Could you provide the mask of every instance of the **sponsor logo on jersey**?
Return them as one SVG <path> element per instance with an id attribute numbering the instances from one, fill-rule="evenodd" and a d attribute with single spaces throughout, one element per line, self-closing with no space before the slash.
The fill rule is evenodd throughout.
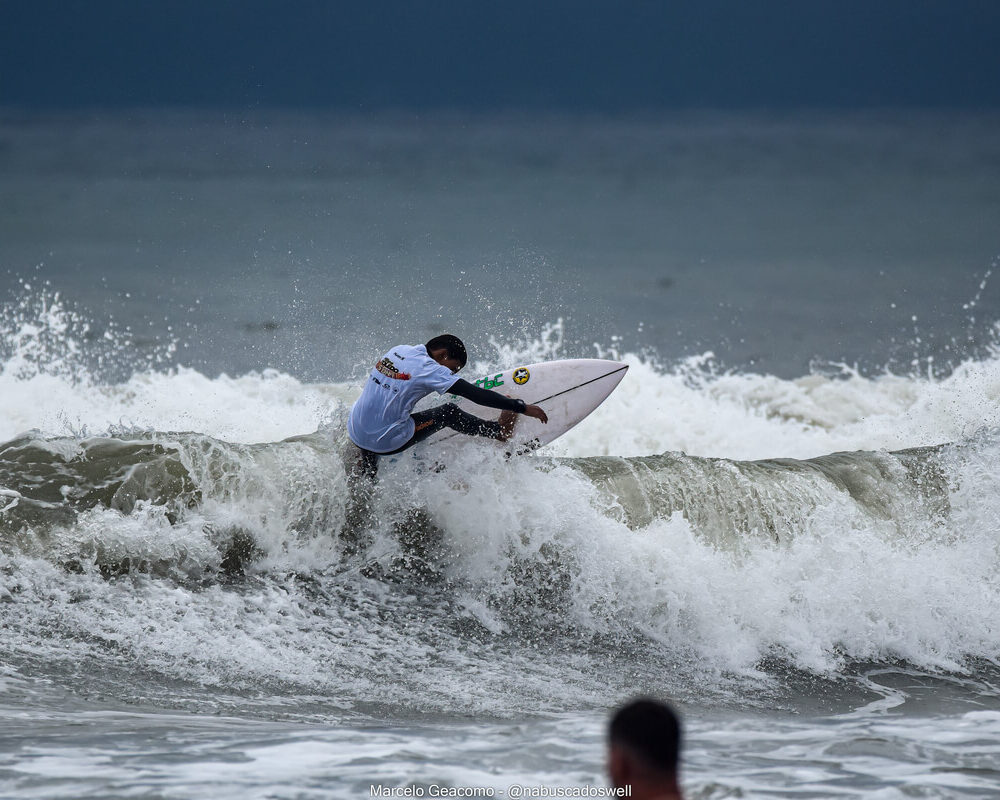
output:
<path id="1" fill-rule="evenodd" d="M 382 374 L 390 378 L 398 380 L 409 380 L 411 376 L 407 373 L 400 372 L 393 362 L 389 358 L 384 358 L 375 365 L 375 369 Z"/>

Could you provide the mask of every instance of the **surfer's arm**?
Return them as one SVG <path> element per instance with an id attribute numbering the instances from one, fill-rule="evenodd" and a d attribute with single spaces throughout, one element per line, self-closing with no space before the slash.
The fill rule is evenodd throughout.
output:
<path id="1" fill-rule="evenodd" d="M 510 398 L 496 392 L 479 387 L 460 378 L 455 381 L 448 391 L 452 394 L 469 400 L 476 404 L 491 408 L 524 413 L 526 406 L 523 400 Z"/>
<path id="2" fill-rule="evenodd" d="M 497 392 L 481 388 L 460 378 L 447 390 L 452 394 L 467 399 L 479 405 L 491 408 L 525 414 L 547 423 L 547 416 L 543 410 L 537 406 L 525 404 L 524 400 L 509 398 Z"/>

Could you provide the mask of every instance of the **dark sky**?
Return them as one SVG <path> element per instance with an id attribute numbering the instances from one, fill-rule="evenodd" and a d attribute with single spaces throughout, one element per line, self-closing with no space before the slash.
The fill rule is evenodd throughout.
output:
<path id="1" fill-rule="evenodd" d="M 915 107 L 1000 108 L 1000 3 L 995 0 L 707 0 L 701 3 L 642 0 L 361 0 L 352 3 L 314 0 L 0 0 L 0 107 L 71 108 L 171 105 L 239 108 L 296 107 L 365 111 L 388 109 L 543 109 L 604 112 L 693 108 L 746 109 Z"/>

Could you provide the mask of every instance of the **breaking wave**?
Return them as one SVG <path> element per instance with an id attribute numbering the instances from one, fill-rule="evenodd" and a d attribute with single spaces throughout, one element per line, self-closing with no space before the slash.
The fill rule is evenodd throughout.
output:
<path id="1" fill-rule="evenodd" d="M 107 380 L 66 307 L 46 301 L 32 319 L 6 317 L 4 361 L 0 371 L 0 613 L 12 664 L 42 672 L 101 668 L 89 678 L 113 695 L 195 703 L 201 687 L 223 688 L 245 700 L 280 690 L 302 707 L 505 713 L 599 702 L 632 690 L 669 685 L 674 693 L 729 696 L 734 681 L 772 682 L 788 670 L 837 680 L 859 663 L 905 662 L 926 670 L 971 673 L 992 669 L 1000 649 L 998 515 L 1000 352 L 961 364 L 946 375 L 811 374 L 795 380 L 715 371 L 710 356 L 665 366 L 649 356 L 613 354 L 630 362 L 629 376 L 603 407 L 548 451 L 508 461 L 492 449 L 468 445 L 440 472 L 423 470 L 419 458 L 386 464 L 375 487 L 350 485 L 343 415 L 358 388 L 350 384 L 306 384 L 280 372 L 214 377 L 159 363 L 140 363 L 123 379 Z M 503 345 L 477 370 L 560 355 L 562 329 L 557 323 L 528 344 Z"/>

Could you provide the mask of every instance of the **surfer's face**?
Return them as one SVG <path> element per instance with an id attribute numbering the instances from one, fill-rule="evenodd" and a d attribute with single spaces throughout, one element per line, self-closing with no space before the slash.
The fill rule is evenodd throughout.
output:
<path id="1" fill-rule="evenodd" d="M 430 353 L 431 357 L 440 364 L 450 369 L 453 374 L 458 372 L 462 367 L 461 362 L 457 359 L 449 357 L 446 350 L 442 349 L 438 349 Z"/>

